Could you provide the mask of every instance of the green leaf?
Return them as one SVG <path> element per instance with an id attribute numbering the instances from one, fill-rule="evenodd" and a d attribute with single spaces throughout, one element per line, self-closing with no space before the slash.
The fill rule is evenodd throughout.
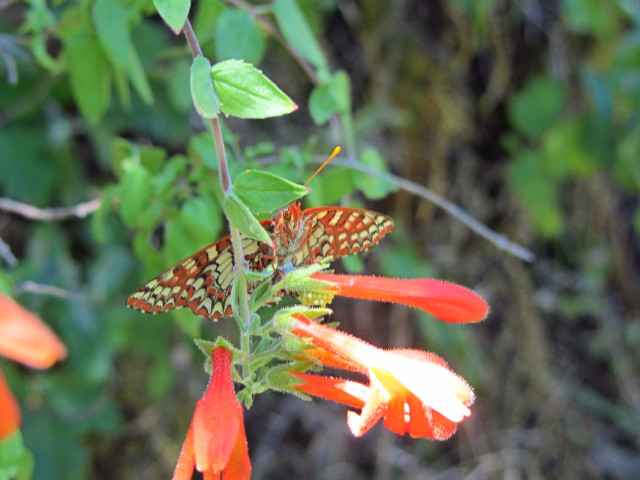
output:
<path id="1" fill-rule="evenodd" d="M 243 173 L 237 176 L 234 181 L 234 191 L 243 202 L 252 212 L 259 213 L 269 213 L 281 208 L 306 194 L 308 190 L 306 187 L 296 184 L 276 175 L 267 172 L 251 170 Z"/>
<path id="2" fill-rule="evenodd" d="M 328 84 L 323 84 L 315 87 L 312 91 L 309 100 L 309 111 L 313 120 L 316 125 L 324 125 L 338 110 L 338 105 L 332 93 L 331 86 Z"/>
<path id="3" fill-rule="evenodd" d="M 323 171 L 320 175 L 316 176 L 311 183 L 312 187 L 307 197 L 309 205 L 314 207 L 334 204 L 338 202 L 353 189 L 352 172 L 345 168 L 335 166 Z"/>
<path id="4" fill-rule="evenodd" d="M 264 118 L 282 115 L 289 113 L 297 109 L 297 105 L 260 71 L 251 65 L 239 60 L 228 60 L 216 64 L 211 68 L 215 90 L 221 102 L 221 110 L 227 115 L 232 115 L 242 118 Z"/>
<path id="5" fill-rule="evenodd" d="M 565 100 L 565 93 L 562 83 L 556 79 L 549 77 L 537 77 L 527 81 L 526 85 L 510 104 L 509 117 L 514 126 L 524 134 L 533 139 L 540 137 L 558 118 L 564 108 Z"/>
<path id="6" fill-rule="evenodd" d="M 129 227 L 135 226 L 140 220 L 143 213 L 147 207 L 153 192 L 153 178 L 149 172 L 140 164 L 131 161 L 124 165 L 124 178 L 122 183 L 121 200 L 119 207 L 121 216 L 125 224 Z"/>
<path id="7" fill-rule="evenodd" d="M 150 104 L 153 100 L 153 95 L 131 37 L 131 29 L 129 23 L 129 11 L 120 1 L 112 0 L 96 0 L 91 11 L 98 38 L 109 59 L 116 67 L 119 72 L 127 76 L 144 102 Z M 126 88 L 121 79 L 118 88 L 125 104 L 127 100 Z"/>
<path id="8" fill-rule="evenodd" d="M 152 0 L 158 12 L 163 19 L 169 26 L 176 35 L 179 34 L 187 18 L 190 8 L 191 0 Z"/>
<path id="9" fill-rule="evenodd" d="M 358 172 L 352 172 L 352 179 L 355 186 L 361 190 L 367 198 L 374 200 L 383 198 L 388 194 L 396 190 L 396 186 L 392 183 L 373 176 Z M 372 148 L 367 148 L 362 151 L 358 160 L 359 162 L 376 170 L 385 173 L 387 172 L 386 165 L 384 160 L 378 151 Z"/>
<path id="10" fill-rule="evenodd" d="M 554 179 L 562 179 L 568 176 L 585 176 L 594 172 L 597 167 L 597 161 L 591 156 L 592 151 L 588 151 L 585 144 L 588 137 L 582 117 L 577 116 L 567 121 L 555 125 L 544 134 L 541 151 L 542 167 L 545 173 Z"/>
<path id="11" fill-rule="evenodd" d="M 216 59 L 220 61 L 228 59 L 242 59 L 250 63 L 256 64 L 260 62 L 264 56 L 265 46 L 265 40 L 261 30 L 250 15 L 243 10 L 233 9 L 227 9 L 218 17 L 215 28 L 215 43 Z"/>
<path id="12" fill-rule="evenodd" d="M 76 33 L 63 37 L 65 59 L 68 67 L 72 91 L 81 112 L 91 123 L 95 124 L 101 119 L 110 103 L 111 91 L 111 78 L 108 63 L 98 42 L 95 38 L 87 33 Z"/>
<path id="13" fill-rule="evenodd" d="M 27 480 L 32 478 L 34 463 L 33 455 L 25 448 L 20 430 L 16 430 L 13 434 L 0 440 L 0 479 L 6 479 Z"/>
<path id="14" fill-rule="evenodd" d="M 92 9 L 92 17 L 96 30 L 97 36 L 105 50 L 107 55 L 113 64 L 122 69 L 126 69 L 129 65 L 130 48 L 132 44 L 130 29 L 128 25 L 128 12 L 126 7 L 118 0 L 96 0 Z"/>
<path id="15" fill-rule="evenodd" d="M 181 208 L 181 217 L 186 233 L 195 238 L 199 237 L 210 243 L 214 241 L 222 228 L 221 213 L 217 204 L 205 197 L 190 197 Z"/>
<path id="16" fill-rule="evenodd" d="M 307 21 L 295 0 L 276 0 L 273 5 L 273 10 L 279 27 L 287 42 L 307 60 L 318 69 L 326 71 L 328 70 L 326 58 L 315 38 L 315 37 Z"/>
<path id="17" fill-rule="evenodd" d="M 194 31 L 201 45 L 213 39 L 215 35 L 216 23 L 218 16 L 226 9 L 224 3 L 220 0 L 197 2 L 196 6 L 196 11 L 192 22 Z"/>
<path id="18" fill-rule="evenodd" d="M 193 97 L 186 87 L 190 82 L 190 74 L 191 62 L 186 59 L 179 59 L 172 63 L 166 82 L 168 97 L 173 107 L 181 113 L 187 113 L 193 104 Z"/>
<path id="19" fill-rule="evenodd" d="M 213 118 L 217 116 L 220 108 L 220 101 L 216 95 L 211 74 L 211 66 L 208 60 L 202 56 L 197 56 L 193 61 L 191 68 L 190 82 L 191 92 L 194 104 L 200 116 L 204 118 Z"/>
<path id="20" fill-rule="evenodd" d="M 563 225 L 563 217 L 560 209 L 555 186 L 550 177 L 542 171 L 540 158 L 533 152 L 525 151 L 515 157 L 509 171 L 509 181 L 512 187 L 516 192 L 523 206 L 529 213 L 533 223 L 540 234 L 546 237 L 555 237 L 561 232 Z"/>
<path id="21" fill-rule="evenodd" d="M 246 236 L 268 244 L 272 244 L 272 240 L 260 223 L 253 215 L 249 209 L 233 191 L 225 200 L 223 207 L 228 219 Z"/>
<path id="22" fill-rule="evenodd" d="M 149 104 L 153 103 L 153 95 L 143 67 L 136 50 L 132 43 L 129 48 L 129 65 L 126 70 L 130 80 L 137 92 L 145 103 L 149 105 Z"/>

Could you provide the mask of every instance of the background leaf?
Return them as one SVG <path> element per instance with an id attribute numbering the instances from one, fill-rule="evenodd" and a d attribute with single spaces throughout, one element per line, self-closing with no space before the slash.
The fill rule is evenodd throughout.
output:
<path id="1" fill-rule="evenodd" d="M 249 14 L 241 10 L 231 9 L 226 9 L 218 16 L 215 27 L 215 43 L 216 59 L 219 61 L 230 59 L 242 59 L 249 63 L 256 64 L 260 63 L 264 55 L 266 44 L 262 32 L 253 19 Z"/>
<path id="2" fill-rule="evenodd" d="M 170 27 L 176 35 L 179 34 L 188 16 L 191 0 L 152 0 L 158 12 L 163 19 Z"/>

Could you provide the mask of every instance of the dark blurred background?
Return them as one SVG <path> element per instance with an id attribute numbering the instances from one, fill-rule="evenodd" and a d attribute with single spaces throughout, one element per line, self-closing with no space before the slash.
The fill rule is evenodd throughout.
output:
<path id="1" fill-rule="evenodd" d="M 343 328 L 382 347 L 417 347 L 439 354 L 476 389 L 473 414 L 448 442 L 400 437 L 379 426 L 357 440 L 348 431 L 344 406 L 272 394 L 259 396 L 245 418 L 255 479 L 631 479 L 640 475 L 640 209 L 640 5 L 635 0 L 474 1 L 470 0 L 320 1 L 299 2 L 333 71 L 343 70 L 350 80 L 352 114 L 314 123 L 307 104 L 315 84 L 284 43 L 258 22 L 261 40 L 251 42 L 247 60 L 258 64 L 301 108 L 292 115 L 266 121 L 228 120 L 227 138 L 236 171 L 258 164 L 298 181 L 307 179 L 314 162 L 348 137 L 347 157 L 382 159 L 378 166 L 444 196 L 487 226 L 532 251 L 536 259 L 527 263 L 473 232 L 457 218 L 415 194 L 339 166 L 328 166 L 313 182 L 312 204 L 344 203 L 384 211 L 396 220 L 396 230 L 376 248 L 354 261 L 336 262 L 336 269 L 400 277 L 430 276 L 460 283 L 480 293 L 492 306 L 488 319 L 477 325 L 448 325 L 406 307 L 336 299 L 333 316 Z M 36 458 L 36 479 L 169 478 L 196 402 L 207 383 L 200 354 L 192 345 L 191 336 L 233 335 L 231 320 L 203 324 L 186 312 L 150 317 L 123 308 L 125 298 L 138 284 L 224 234 L 207 135 L 190 105 L 188 81 L 189 52 L 153 12 L 152 3 L 121 0 L 105 8 L 104 2 L 0 2 L 0 196 L 40 207 L 68 207 L 97 198 L 103 206 L 86 217 L 42 222 L 1 206 L 0 235 L 15 259 L 3 251 L 0 279 L 19 301 L 51 324 L 69 348 L 69 360 L 47 372 L 32 372 L 2 360 L 2 368 L 23 408 L 25 442 Z M 206 54 L 214 61 L 226 57 L 220 36 L 234 34 L 220 16 L 231 11 L 259 13 L 243 2 L 194 1 L 192 19 Z M 107 10 L 113 18 L 123 13 L 141 72 L 118 63 L 99 32 Z M 344 135 L 345 118 L 351 122 L 352 135 Z"/>

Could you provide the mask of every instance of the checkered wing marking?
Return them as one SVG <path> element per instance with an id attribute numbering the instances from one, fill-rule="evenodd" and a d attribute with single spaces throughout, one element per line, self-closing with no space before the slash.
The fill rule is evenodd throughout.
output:
<path id="1" fill-rule="evenodd" d="M 215 243 L 206 247 L 162 273 L 139 288 L 128 299 L 125 305 L 146 313 L 154 313 L 186 307 L 198 315 L 214 319 L 232 315 L 231 294 L 233 280 L 234 252 L 228 235 Z M 270 260 L 265 257 L 272 253 L 271 246 L 243 236 L 242 240 L 244 255 L 251 269 L 260 271 L 266 267 Z"/>
<path id="2" fill-rule="evenodd" d="M 368 210 L 340 207 L 320 207 L 305 210 L 302 214 L 304 221 L 308 224 L 309 237 L 296 256 L 296 265 L 312 263 L 316 261 L 320 261 L 329 256 L 336 258 L 358 253 L 368 249 L 375 245 L 388 233 L 394 228 L 393 220 L 388 216 Z"/>

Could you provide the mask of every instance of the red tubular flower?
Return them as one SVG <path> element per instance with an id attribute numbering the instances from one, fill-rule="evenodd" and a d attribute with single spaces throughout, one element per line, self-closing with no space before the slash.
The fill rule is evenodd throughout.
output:
<path id="1" fill-rule="evenodd" d="M 0 354 L 16 361 L 35 368 L 47 368 L 57 361 L 63 359 L 66 355 L 66 348 L 49 328 L 31 313 L 9 298 L 0 293 Z M 0 371 L 0 440 L 4 439 L 18 429 L 20 422 L 20 410 Z"/>
<path id="2" fill-rule="evenodd" d="M 50 368 L 56 361 L 66 358 L 66 348 L 49 328 L 31 313 L 9 298 L 0 293 L 0 354 L 16 361 L 35 368 Z"/>
<path id="3" fill-rule="evenodd" d="M 295 372 L 295 376 L 305 382 L 295 387 L 302 392 L 343 403 L 362 410 L 360 414 L 350 411 L 347 418 L 349 427 L 356 437 L 363 434 L 382 418 L 385 426 L 395 433 L 444 440 L 454 433 L 458 423 L 471 414 L 469 407 L 474 401 L 473 391 L 463 379 L 448 369 L 446 362 L 438 356 L 423 351 L 402 349 L 382 350 L 350 335 L 314 322 L 299 314 L 294 314 L 297 323 L 291 332 L 302 338 L 309 338 L 316 347 L 310 351 L 323 365 L 360 372 L 368 376 L 369 386 L 357 382 Z"/>
<path id="4" fill-rule="evenodd" d="M 0 415 L 0 441 L 10 435 L 18 429 L 20 421 L 20 411 L 17 402 L 11 393 L 7 385 L 1 370 L 0 371 L 0 412 L 2 412 Z"/>
<path id="5" fill-rule="evenodd" d="M 243 418 L 243 410 L 235 394 L 231 373 L 231 352 L 223 347 L 218 347 L 213 350 L 212 359 L 213 372 L 205 394 L 197 403 L 193 418 L 174 472 L 173 480 L 191 480 L 194 468 L 203 473 L 205 479 L 241 480 L 250 478 L 251 468 L 246 439 Z"/>
<path id="6" fill-rule="evenodd" d="M 368 276 L 315 273 L 310 278 L 330 282 L 335 285 L 335 294 L 348 297 L 390 302 L 403 304 L 421 309 L 446 322 L 462 323 L 477 322 L 485 318 L 488 312 L 488 306 L 484 300 L 472 291 L 456 284 L 444 281 L 424 278 L 412 279 L 397 279 L 381 277 Z"/>

